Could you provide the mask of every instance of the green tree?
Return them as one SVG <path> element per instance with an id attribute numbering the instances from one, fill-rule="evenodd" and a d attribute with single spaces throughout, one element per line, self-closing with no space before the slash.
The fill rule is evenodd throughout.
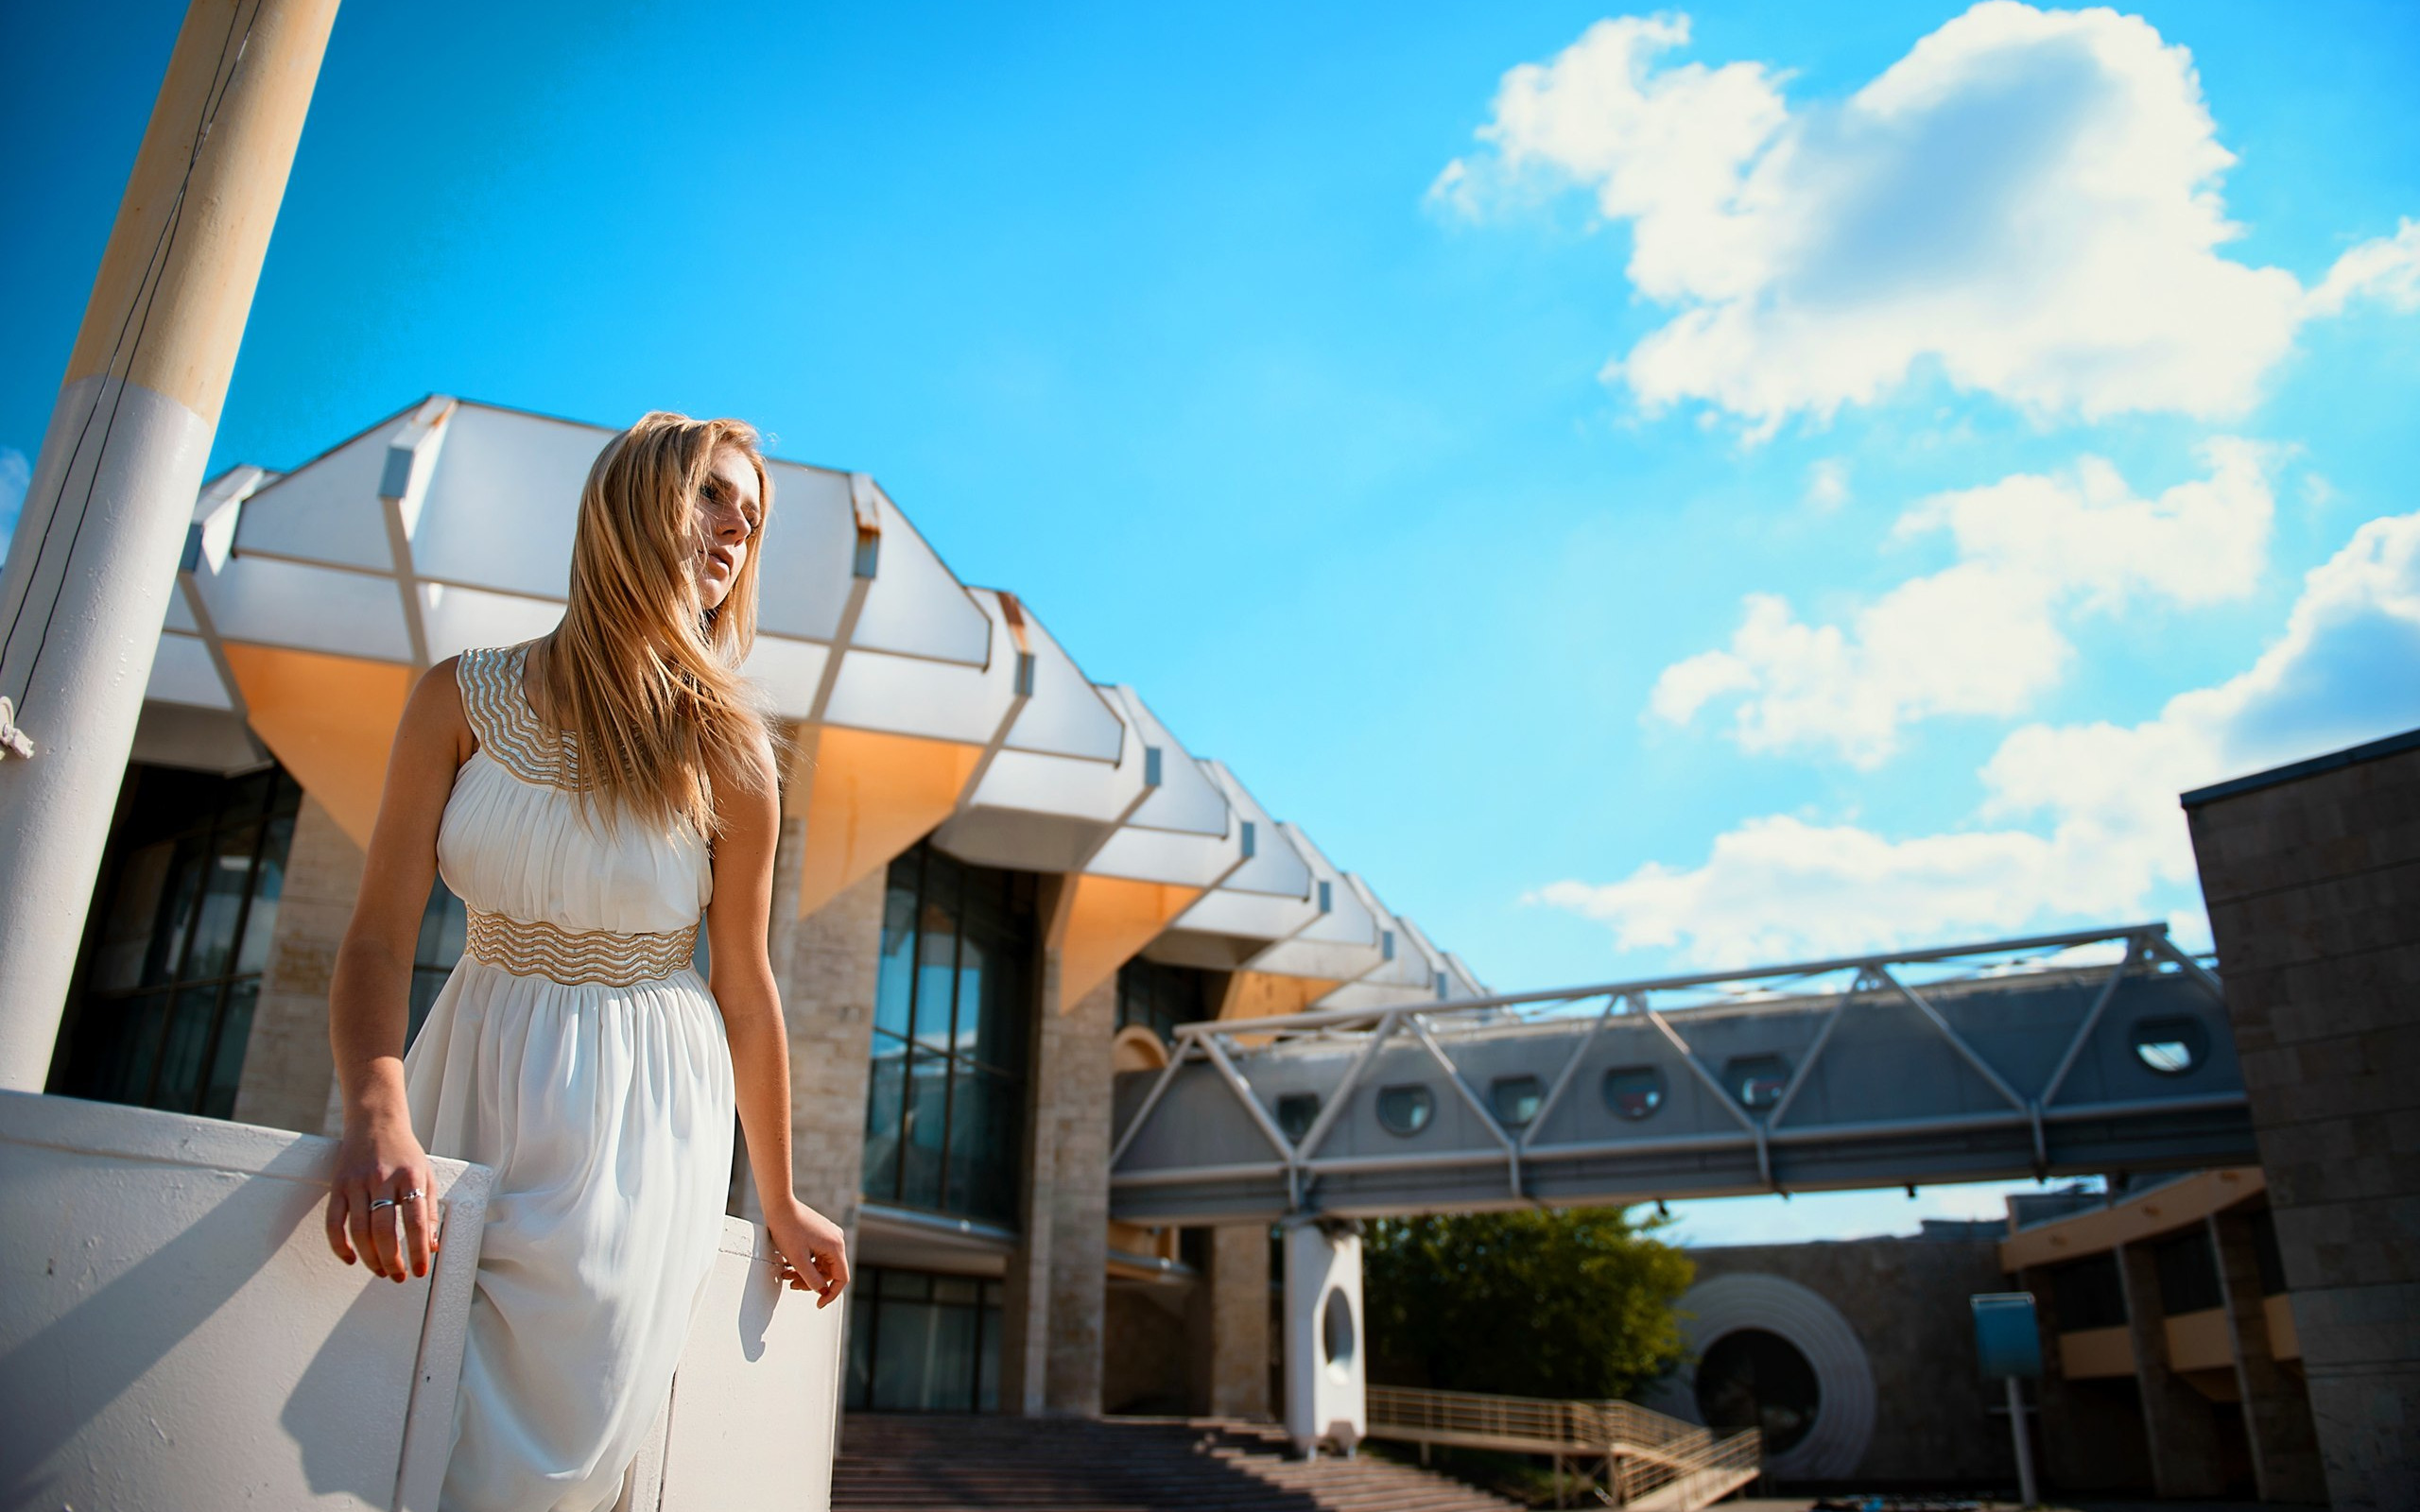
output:
<path id="1" fill-rule="evenodd" d="M 1652 1236 L 1661 1220 L 1633 1223 L 1622 1209 L 1588 1208 L 1384 1219 L 1372 1224 L 1364 1237 L 1364 1280 L 1375 1376 L 1396 1383 L 1512 1395 L 1586 1400 L 1626 1397 L 1674 1365 L 1684 1352 L 1673 1304 L 1691 1283 L 1695 1267 L 1682 1252 Z"/>

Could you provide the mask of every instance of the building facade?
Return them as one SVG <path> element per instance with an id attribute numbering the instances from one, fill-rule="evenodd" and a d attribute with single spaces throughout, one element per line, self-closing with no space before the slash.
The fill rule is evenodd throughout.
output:
<path id="1" fill-rule="evenodd" d="M 2020 1198 L 2000 1258 L 2017 1288 L 2032 1293 L 2043 1335 L 2045 1373 L 2036 1392 L 2045 1473 L 2062 1491 L 2254 1498 L 2289 1503 L 2325 1501 L 2294 1316 L 2278 1256 L 2265 1177 L 2257 1167 L 2198 1173 L 2139 1185 L 2067 1212 L 2034 1216 Z"/>
<path id="2" fill-rule="evenodd" d="M 2341 1509 L 2420 1506 L 2420 1093 L 2411 1071 L 2420 1060 L 2420 730 L 2184 795 L 2203 890 L 2227 978 L 2227 1006 L 2259 1143 L 2278 1274 L 2292 1297 L 2287 1320 L 2295 1338 L 2327 1497 Z M 2295 1484 L 2316 1487 L 2294 1449 Z"/>
<path id="3" fill-rule="evenodd" d="M 1171 1025 L 1194 1019 L 1479 995 L 1470 972 L 1257 803 L 1232 772 L 1186 752 L 1132 688 L 1095 685 L 1014 594 L 962 586 L 871 478 L 775 462 L 772 521 L 762 540 L 763 633 L 749 670 L 772 706 L 786 752 L 770 952 L 788 1025 L 799 1195 L 849 1229 L 859 1268 L 851 1301 L 846 1401 L 870 1409 L 1089 1414 L 1123 1405 L 1266 1416 L 1270 1406 L 1270 1248 L 1265 1226 L 1183 1231 L 1111 1224 L 1107 1206 L 1112 1072 L 1163 1062 Z M 328 986 L 361 876 L 389 744 L 414 678 L 455 651 L 544 634 L 560 613 L 579 484 L 608 430 L 439 397 L 390 418 L 286 473 L 237 467 L 204 489 L 156 661 L 50 1074 L 51 1091 L 332 1134 L 341 1119 L 325 1023 Z M 413 970 L 413 1030 L 464 947 L 464 911 L 441 879 L 426 906 Z M 744 1160 L 735 1162 L 732 1211 L 754 1211 Z"/>

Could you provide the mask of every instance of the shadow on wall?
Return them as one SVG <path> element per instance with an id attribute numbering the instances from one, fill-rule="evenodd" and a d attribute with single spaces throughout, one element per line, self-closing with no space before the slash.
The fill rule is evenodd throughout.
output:
<path id="1" fill-rule="evenodd" d="M 0 1504 L 135 1506 L 283 1505 L 324 1498 L 377 1507 L 394 1505 L 415 1413 L 450 1425 L 457 1355 L 436 1347 L 425 1357 L 435 1387 L 414 1401 L 424 1347 L 459 1333 L 429 1326 L 432 1295 L 466 1304 L 489 1176 L 479 1168 L 438 1161 L 437 1200 L 455 1202 L 457 1234 L 432 1278 L 395 1285 L 330 1256 L 319 1219 L 334 1141 L 66 1098 L 0 1093 Z M 410 1489 L 447 1447 L 424 1432 Z"/>

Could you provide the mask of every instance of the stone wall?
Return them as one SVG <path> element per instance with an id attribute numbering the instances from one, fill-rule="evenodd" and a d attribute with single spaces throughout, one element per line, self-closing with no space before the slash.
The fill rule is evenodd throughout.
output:
<path id="1" fill-rule="evenodd" d="M 1188 1326 L 1191 1374 L 1190 1394 L 1196 1410 L 1218 1416 L 1267 1421 L 1274 1417 L 1270 1240 L 1266 1225 L 1242 1225 L 1208 1229 L 1208 1272 L 1192 1297 Z"/>
<path id="2" fill-rule="evenodd" d="M 2420 1082 L 2411 1072 L 2420 1061 L 2420 732 L 2185 797 L 2264 1168 L 2331 1501 L 2341 1509 L 2420 1506 Z"/>
<path id="3" fill-rule="evenodd" d="M 1183 1415 L 1200 1410 L 1193 1399 L 1188 1374 L 1188 1319 L 1191 1299 L 1201 1283 L 1131 1282 L 1111 1284 L 1106 1294 L 1102 1398 L 1104 1410 L 1112 1414 Z"/>
<path id="4" fill-rule="evenodd" d="M 340 1134 L 342 1105 L 336 1087 L 329 1030 L 328 994 L 338 948 L 349 923 L 364 870 L 365 855 L 317 799 L 303 796 L 289 847 L 262 987 L 248 1039 L 233 1117 L 236 1122 L 312 1133 Z"/>
<path id="5" fill-rule="evenodd" d="M 862 1158 L 874 1000 L 887 874 L 880 867 L 803 920 L 795 916 L 804 820 L 786 820 L 776 860 L 770 949 L 786 1025 L 790 1064 L 794 1183 L 800 1199 L 853 1232 L 862 1188 Z M 744 1172 L 735 1175 L 736 1185 L 747 1188 Z M 735 1211 L 750 1211 L 743 1195 Z"/>
<path id="6" fill-rule="evenodd" d="M 1864 1348 L 1876 1392 L 1874 1431 L 1854 1474 L 1860 1483 L 1919 1485 L 2014 1485 L 2014 1453 L 2001 1392 L 1980 1376 L 1968 1297 L 2008 1289 L 1992 1240 L 1884 1239 L 1691 1249 L 1699 1284 L 1730 1275 L 1772 1275 L 1806 1287 L 1838 1309 Z"/>
<path id="7" fill-rule="evenodd" d="M 1101 1410 L 1107 1237 L 1111 1059 L 1116 1007 L 1115 976 L 1074 1003 L 1062 1005 L 1060 953 L 1054 948 L 1042 951 L 1028 1085 L 1019 1245 L 1009 1260 L 1005 1280 L 1000 1408 L 1009 1414 L 1097 1416 Z M 1063 900 L 1064 877 L 1046 880 L 1040 912 L 1049 919 Z"/>
<path id="8" fill-rule="evenodd" d="M 1111 1057 L 1116 1008 L 1115 976 L 1065 1009 L 1045 1031 L 1046 1053 L 1034 1080 L 1036 1120 L 1050 1145 L 1047 1212 L 1037 1207 L 1032 1221 L 1050 1224 L 1048 1355 L 1045 1386 L 1046 1411 L 1096 1416 L 1102 1410 L 1103 1332 L 1107 1246 Z"/>

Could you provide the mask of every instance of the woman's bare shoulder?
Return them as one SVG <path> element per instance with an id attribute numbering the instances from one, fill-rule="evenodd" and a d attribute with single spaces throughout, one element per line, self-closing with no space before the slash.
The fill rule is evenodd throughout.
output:
<path id="1" fill-rule="evenodd" d="M 478 747 L 476 734 L 468 714 L 459 677 L 462 657 L 455 656 L 436 662 L 419 676 L 409 696 L 403 717 L 406 733 L 428 740 L 432 745 L 446 744 L 456 747 L 458 765 Z"/>

